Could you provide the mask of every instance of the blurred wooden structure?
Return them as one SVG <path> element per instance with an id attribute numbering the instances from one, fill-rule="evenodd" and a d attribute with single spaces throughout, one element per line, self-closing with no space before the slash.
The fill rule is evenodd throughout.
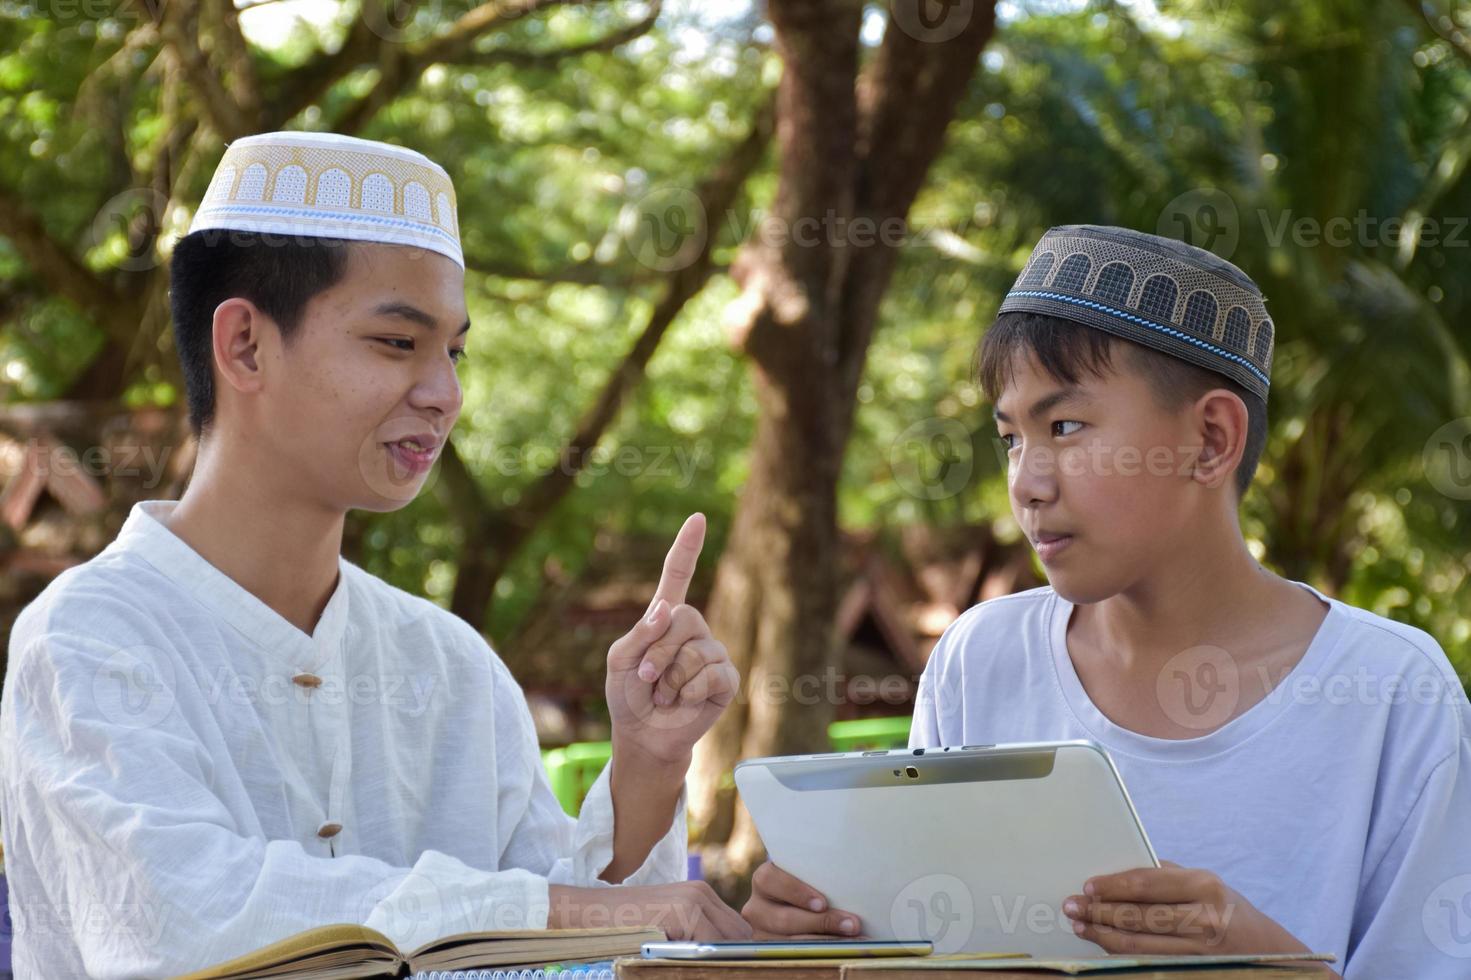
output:
<path id="1" fill-rule="evenodd" d="M 135 502 L 180 495 L 193 464 L 195 442 L 181 413 L 159 409 L 126 411 L 109 402 L 49 402 L 0 406 L 0 658 L 5 654 L 11 625 L 21 609 L 61 572 L 98 554 L 116 535 Z"/>

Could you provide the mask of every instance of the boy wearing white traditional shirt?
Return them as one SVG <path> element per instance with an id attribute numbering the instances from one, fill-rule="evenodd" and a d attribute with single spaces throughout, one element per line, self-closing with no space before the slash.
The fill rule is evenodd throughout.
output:
<path id="1" fill-rule="evenodd" d="M 516 681 L 474 628 L 429 602 L 392 587 L 340 557 L 347 510 L 392 511 L 415 496 L 462 407 L 457 369 L 469 325 L 452 185 L 442 168 L 402 147 L 320 134 L 272 133 L 233 142 L 170 268 L 175 331 L 200 453 L 183 499 L 136 504 L 116 540 L 92 561 L 63 573 L 21 614 L 12 633 L 0 721 L 0 800 L 18 977 L 164 977 L 220 962 L 312 926 L 356 921 L 381 930 L 406 950 L 444 934 L 483 929 L 649 924 L 688 938 L 743 938 L 750 928 L 703 883 L 687 881 L 683 781 L 693 745 L 732 698 L 739 681 L 726 653 L 684 595 L 704 537 L 703 517 L 687 520 L 671 551 L 649 614 L 609 650 L 607 685 L 614 754 L 574 821 L 549 790 L 527 704 Z"/>
<path id="2" fill-rule="evenodd" d="M 1273 329 L 1255 284 L 1236 267 L 1200 249 L 1123 229 L 1066 225 L 1044 236 L 983 340 L 978 368 L 1008 454 L 1009 497 L 1017 522 L 1039 553 L 1051 586 L 981 603 L 960 617 L 940 639 L 922 676 L 911 736 L 912 748 L 1086 738 L 1104 745 L 1115 761 L 1163 865 L 1083 881 L 1054 918 L 1110 953 L 1332 952 L 1349 980 L 1446 980 L 1471 976 L 1471 707 L 1443 651 L 1430 636 L 1274 575 L 1254 561 L 1240 533 L 1236 513 L 1264 444 Z M 759 935 L 856 934 L 864 925 L 770 862 L 758 869 L 745 915 Z"/>

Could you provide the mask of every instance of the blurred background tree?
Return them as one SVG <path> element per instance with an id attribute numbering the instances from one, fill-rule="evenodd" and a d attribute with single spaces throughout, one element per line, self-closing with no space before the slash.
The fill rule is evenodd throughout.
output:
<path id="1" fill-rule="evenodd" d="M 969 378 L 974 346 L 1037 236 L 1051 224 L 1101 221 L 1182 237 L 1233 260 L 1263 285 L 1278 329 L 1269 447 L 1242 516 L 1252 552 L 1280 572 L 1434 634 L 1465 679 L 1471 676 L 1471 309 L 1471 17 L 1459 4 L 1198 2 L 771 1 L 768 5 L 545 0 L 483 5 L 466 2 L 3 0 L 0 7 L 0 557 L 3 625 L 58 571 L 105 545 L 136 498 L 179 493 L 190 460 L 165 302 L 166 262 L 229 138 L 271 128 L 328 129 L 414 145 L 456 177 L 473 321 L 462 421 L 426 492 L 396 514 L 350 516 L 346 552 L 369 571 L 443 604 L 482 629 L 531 690 L 580 700 L 565 738 L 597 735 L 599 636 L 638 610 L 586 598 L 657 571 L 658 547 L 695 508 L 709 514 L 712 531 L 698 596 L 751 682 L 848 669 L 854 548 L 912 567 L 916 530 L 939 542 L 970 542 L 990 576 L 965 573 L 949 613 L 991 590 L 1037 581 L 1009 512 L 990 410 Z M 737 881 L 759 849 L 734 804 L 727 773 L 741 755 L 821 750 L 826 721 L 856 711 L 842 696 L 805 704 L 748 693 L 703 745 L 692 780 L 693 828 Z M 91 482 L 32 479 L 35 460 L 120 442 L 174 454 L 154 481 L 99 465 Z M 913 602 L 898 620 L 930 643 L 947 604 Z"/>

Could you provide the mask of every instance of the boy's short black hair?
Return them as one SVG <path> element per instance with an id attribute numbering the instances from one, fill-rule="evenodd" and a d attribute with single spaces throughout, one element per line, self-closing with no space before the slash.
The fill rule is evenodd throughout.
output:
<path id="1" fill-rule="evenodd" d="M 215 391 L 213 372 L 212 325 L 215 309 L 225 300 L 238 297 L 247 299 L 275 321 L 286 344 L 292 343 L 308 300 L 341 280 L 347 268 L 350 242 L 338 239 L 282 236 L 232 230 L 203 230 L 188 235 L 175 245 L 170 263 L 170 295 L 174 339 L 184 377 L 191 429 L 201 437 L 214 421 Z"/>
<path id="2" fill-rule="evenodd" d="M 977 377 L 987 397 L 993 404 L 1011 379 L 1017 355 L 1031 355 L 1052 378 L 1069 385 L 1077 384 L 1085 373 L 1100 376 L 1113 367 L 1114 345 L 1125 345 L 1149 383 L 1161 408 L 1174 411 L 1215 387 L 1226 389 L 1242 399 L 1248 411 L 1248 425 L 1242 458 L 1234 476 L 1239 500 L 1250 486 L 1267 440 L 1267 403 L 1236 382 L 1220 374 L 1099 330 L 1053 316 L 1015 311 L 1000 314 L 983 336 L 977 355 Z"/>

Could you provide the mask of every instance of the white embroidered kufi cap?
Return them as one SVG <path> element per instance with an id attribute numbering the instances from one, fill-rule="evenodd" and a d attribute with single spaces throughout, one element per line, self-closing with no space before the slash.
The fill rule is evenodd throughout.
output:
<path id="1" fill-rule="evenodd" d="M 276 132 L 242 137 L 229 144 L 188 231 L 227 229 L 296 237 L 322 237 L 418 246 L 446 255 L 464 269 L 453 184 L 445 170 L 418 152 L 386 143 L 333 134 L 298 132 Z"/>

